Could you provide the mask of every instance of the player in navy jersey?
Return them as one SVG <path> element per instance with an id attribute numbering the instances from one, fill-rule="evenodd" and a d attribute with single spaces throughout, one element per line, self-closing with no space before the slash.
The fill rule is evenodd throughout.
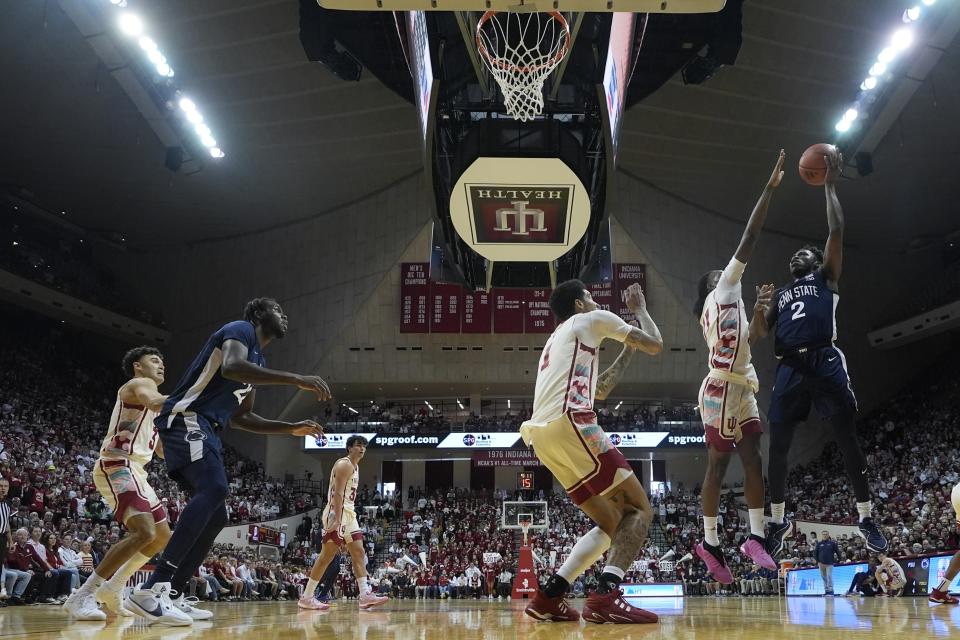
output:
<path id="1" fill-rule="evenodd" d="M 328 385 L 317 376 L 307 376 L 266 368 L 262 350 L 274 340 L 284 337 L 288 326 L 286 316 L 277 302 L 269 298 L 257 298 L 246 304 L 243 321 L 229 322 L 212 335 L 165 402 L 155 421 L 163 446 L 169 475 L 192 494 L 150 579 L 130 595 L 125 604 L 128 609 L 150 620 L 176 625 L 188 625 L 195 619 L 209 618 L 209 612 L 198 611 L 182 598 L 186 584 L 208 553 L 227 520 L 225 501 L 228 491 L 219 431 L 228 425 L 250 432 L 270 435 L 319 436 L 322 432 L 318 424 L 309 420 L 293 423 L 269 420 L 253 413 L 255 385 L 289 385 L 314 393 L 322 402 L 331 396 Z M 175 602 L 170 599 L 171 591 L 182 595 Z"/>
<path id="2" fill-rule="evenodd" d="M 794 281 L 776 291 L 770 310 L 758 330 L 758 336 L 765 336 L 772 327 L 775 335 L 775 352 L 779 361 L 768 416 L 771 434 L 768 471 L 772 521 L 767 540 L 768 550 L 773 557 L 782 551 L 784 540 L 792 525 L 784 516 L 786 480 L 789 450 L 797 425 L 807 419 L 812 405 L 820 416 L 830 422 L 835 440 L 841 451 L 847 474 L 856 496 L 860 532 L 870 550 L 879 552 L 887 550 L 887 541 L 871 517 L 872 506 L 867 474 L 867 463 L 857 440 L 855 422 L 857 403 L 846 367 L 845 355 L 833 344 L 837 337 L 835 313 L 839 299 L 838 286 L 842 268 L 843 212 L 836 191 L 836 183 L 842 172 L 842 155 L 826 156 L 828 168 L 825 189 L 829 233 L 824 252 L 815 247 L 805 246 L 791 257 L 789 265 Z"/>

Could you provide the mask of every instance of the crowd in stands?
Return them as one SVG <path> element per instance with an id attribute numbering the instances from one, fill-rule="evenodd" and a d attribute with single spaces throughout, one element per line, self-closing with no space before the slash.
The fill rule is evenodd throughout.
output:
<path id="1" fill-rule="evenodd" d="M 0 267 L 18 275 L 89 303 L 156 326 L 164 326 L 163 321 L 155 311 L 145 309 L 143 305 L 131 303 L 131 291 L 121 291 L 121 285 L 109 269 L 98 265 L 90 244 L 81 233 L 41 219 L 21 206 L 0 201 L 0 235 L 4 240 L 0 245 Z"/>
<path id="2" fill-rule="evenodd" d="M 522 423 L 531 416 L 530 402 L 521 403 L 521 408 L 479 415 L 476 411 L 445 412 L 439 407 L 432 409 L 422 404 L 408 405 L 390 402 L 381 407 L 375 403 L 357 408 L 342 403 L 335 413 L 329 405 L 322 414 L 314 417 L 325 426 L 325 431 L 346 433 L 364 430 L 386 434 L 446 434 L 453 430 L 471 432 L 518 432 Z M 689 403 L 679 403 L 672 406 L 634 403 L 620 410 L 615 402 L 597 406 L 598 423 L 607 431 L 702 431 L 696 405 Z"/>

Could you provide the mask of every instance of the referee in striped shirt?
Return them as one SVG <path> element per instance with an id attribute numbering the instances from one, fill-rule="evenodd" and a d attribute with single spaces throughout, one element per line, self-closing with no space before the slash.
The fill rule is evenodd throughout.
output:
<path id="1" fill-rule="evenodd" d="M 9 482 L 6 478 L 0 477 L 0 566 L 5 565 L 8 552 L 14 545 L 10 524 L 10 519 L 12 514 L 10 506 L 6 499 L 9 489 Z M 3 590 L 4 585 L 0 583 L 0 590 Z M 2 603 L 4 607 L 6 603 Z"/>

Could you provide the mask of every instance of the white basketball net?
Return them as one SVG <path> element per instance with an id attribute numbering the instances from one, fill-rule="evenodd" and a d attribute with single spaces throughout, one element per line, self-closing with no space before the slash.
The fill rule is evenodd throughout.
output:
<path id="1" fill-rule="evenodd" d="M 517 120 L 527 122 L 541 114 L 544 106 L 543 86 L 546 78 L 567 54 L 570 42 L 569 27 L 559 12 L 541 12 L 519 13 L 490 11 L 485 13 L 478 25 L 476 38 L 481 57 L 503 93 L 507 112 Z"/>

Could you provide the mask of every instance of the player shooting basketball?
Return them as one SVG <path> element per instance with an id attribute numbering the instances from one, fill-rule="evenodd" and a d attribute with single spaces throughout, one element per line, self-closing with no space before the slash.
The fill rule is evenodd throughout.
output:
<path id="1" fill-rule="evenodd" d="M 767 550 L 774 558 L 783 548 L 783 541 L 792 525 L 785 517 L 785 494 L 790 448 L 797 425 L 808 418 L 812 403 L 822 418 L 829 420 L 837 445 L 841 450 L 848 478 L 854 490 L 859 518 L 859 530 L 871 552 L 887 551 L 887 540 L 871 517 L 872 505 L 867 473 L 867 462 L 858 443 L 855 424 L 857 403 L 846 367 L 845 355 L 834 344 L 837 337 L 835 312 L 839 300 L 838 285 L 842 269 L 844 217 L 835 186 L 842 172 L 842 156 L 838 151 L 825 156 L 827 171 L 824 185 L 829 232 L 824 252 L 816 247 L 804 247 L 791 257 L 789 267 L 794 281 L 778 290 L 769 312 L 755 323 L 758 337 L 764 337 L 772 328 L 775 333 L 775 352 L 779 361 L 768 414 L 771 432 L 768 474 L 770 486 L 772 526 L 767 539 Z"/>
<path id="2" fill-rule="evenodd" d="M 717 531 L 717 517 L 720 499 L 720 490 L 733 450 L 739 455 L 745 474 L 745 494 L 748 506 L 751 534 L 741 547 L 741 551 L 762 567 L 775 571 L 776 565 L 764 548 L 764 485 L 760 441 L 762 430 L 755 394 L 759 389 L 759 382 L 751 360 L 750 343 L 755 340 L 742 298 L 741 277 L 759 239 L 773 194 L 783 178 L 784 151 L 781 150 L 772 173 L 752 212 L 734 255 L 723 271 L 709 271 L 700 278 L 694 312 L 698 317 L 709 351 L 708 363 L 709 371 L 702 384 L 699 395 L 700 413 L 706 435 L 708 461 L 701 495 L 705 536 L 704 543 L 696 545 L 696 552 L 720 584 L 732 584 L 733 576 L 725 561 Z M 773 285 L 758 286 L 754 317 L 761 320 L 770 303 Z"/>

